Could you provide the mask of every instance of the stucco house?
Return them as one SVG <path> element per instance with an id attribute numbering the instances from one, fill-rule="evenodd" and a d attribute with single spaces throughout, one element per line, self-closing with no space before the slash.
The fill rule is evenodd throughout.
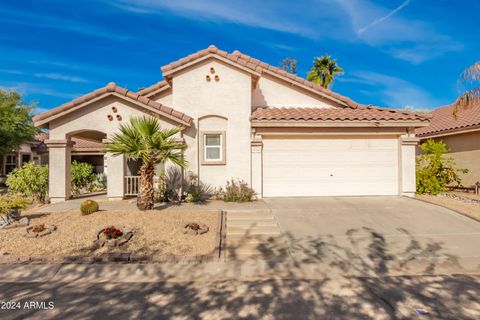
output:
<path id="1" fill-rule="evenodd" d="M 48 165 L 48 149 L 44 141 L 48 139 L 48 133 L 42 133 L 35 135 L 33 141 L 21 144 L 16 150 L 0 155 L 0 185 L 3 185 L 6 181 L 6 176 L 16 168 L 21 168 L 25 162 L 33 162 L 37 164 L 44 165 Z M 92 164 L 95 173 L 102 173 L 106 170 L 104 162 L 104 152 L 102 143 L 80 139 L 73 137 L 74 146 L 72 149 L 72 161 L 86 162 Z"/>
<path id="2" fill-rule="evenodd" d="M 480 103 L 475 105 L 463 108 L 459 108 L 458 112 L 454 116 L 454 105 L 449 105 L 437 108 L 431 112 L 431 122 L 429 126 L 416 129 L 416 135 L 420 138 L 422 142 L 428 139 L 433 139 L 437 141 L 443 141 L 450 150 L 449 156 L 454 159 L 457 167 L 469 169 L 469 172 L 461 175 L 462 181 L 462 185 L 466 187 L 473 187 L 480 179 Z M 420 149 L 416 152 L 420 155 Z"/>
<path id="3" fill-rule="evenodd" d="M 35 125 L 49 130 L 50 137 L 45 142 L 49 149 L 50 177 L 49 193 L 52 202 L 64 201 L 70 197 L 70 159 L 75 137 L 100 143 L 117 131 L 119 126 L 133 116 L 148 115 L 158 117 L 164 127 L 180 126 L 182 130 L 178 138 L 188 145 L 184 155 L 189 164 L 187 170 L 196 173 L 201 181 L 214 187 L 223 186 L 231 178 L 241 179 L 250 184 L 260 197 L 305 196 L 412 195 L 415 191 L 415 147 L 418 141 L 415 135 L 415 128 L 427 126 L 430 120 L 424 115 L 359 104 L 345 97 L 237 51 L 230 53 L 211 46 L 160 68 L 165 79 L 139 92 L 129 91 L 112 83 L 95 91 L 35 117 Z M 124 197 L 128 186 L 128 167 L 123 156 L 115 157 L 107 153 L 106 160 L 108 167 L 108 198 L 113 199 Z"/>

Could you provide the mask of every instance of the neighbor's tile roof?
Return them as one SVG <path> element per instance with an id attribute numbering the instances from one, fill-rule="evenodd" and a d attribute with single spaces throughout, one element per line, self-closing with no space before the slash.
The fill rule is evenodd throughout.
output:
<path id="1" fill-rule="evenodd" d="M 221 50 L 212 45 L 205 49 L 201 50 L 164 66 L 161 69 L 163 73 L 171 72 L 180 67 L 195 60 L 199 59 L 210 54 L 215 54 L 231 61 L 255 72 L 263 73 L 264 72 L 268 73 L 269 72 L 282 77 L 284 79 L 290 82 L 302 85 L 336 99 L 342 102 L 347 106 L 355 108 L 361 105 L 349 98 L 322 87 L 294 74 L 289 73 L 282 69 L 270 65 L 257 59 L 251 57 L 236 50 L 231 53 Z"/>
<path id="2" fill-rule="evenodd" d="M 465 107 L 461 107 L 460 106 L 455 118 L 454 111 L 454 105 L 449 105 L 435 109 L 431 113 L 432 118 L 429 126 L 417 129 L 416 134 L 420 136 L 436 135 L 452 131 L 459 131 L 470 128 L 470 127 L 480 125 L 480 103 L 476 103 L 475 105 Z"/>
<path id="3" fill-rule="evenodd" d="M 80 139 L 81 138 L 72 137 L 71 140 L 75 143 L 73 147 L 75 149 L 89 150 L 92 149 L 103 149 L 103 144 L 100 142 L 96 142 L 88 140 Z M 34 136 L 33 148 L 38 151 L 45 151 L 48 149 L 44 141 L 49 139 L 49 134 L 47 133 L 41 133 Z"/>
<path id="4" fill-rule="evenodd" d="M 319 120 L 328 121 L 345 121 L 360 120 L 396 121 L 410 120 L 417 121 L 427 121 L 428 117 L 414 113 L 370 106 L 359 106 L 356 108 L 311 108 L 279 107 L 260 107 L 255 109 L 251 116 L 251 120 L 276 121 L 280 120 L 309 121 L 315 121 Z"/>
<path id="5" fill-rule="evenodd" d="M 60 113 L 67 111 L 71 108 L 89 101 L 97 97 L 104 95 L 105 93 L 114 92 L 135 100 L 145 105 L 156 109 L 163 113 L 167 114 L 184 123 L 191 124 L 193 119 L 185 114 L 177 111 L 158 102 L 151 100 L 146 97 L 118 86 L 115 83 L 111 82 L 106 86 L 98 89 L 88 94 L 82 96 L 76 99 L 51 110 L 43 113 L 32 118 L 34 122 L 37 122 L 43 120 Z"/>

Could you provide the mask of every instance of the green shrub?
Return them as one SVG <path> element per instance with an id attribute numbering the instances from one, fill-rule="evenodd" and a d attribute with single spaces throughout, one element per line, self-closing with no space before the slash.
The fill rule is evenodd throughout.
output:
<path id="1" fill-rule="evenodd" d="M 2 216 L 8 213 L 13 209 L 17 208 L 20 209 L 24 209 L 28 206 L 29 202 L 28 200 L 24 198 L 17 195 L 11 194 L 3 194 L 5 195 L 0 195 L 0 216 Z"/>
<path id="2" fill-rule="evenodd" d="M 37 165 L 32 162 L 28 162 L 23 165 L 23 168 L 19 169 L 14 169 L 7 177 L 6 185 L 8 186 L 10 192 L 18 193 L 25 197 L 33 197 L 34 201 L 43 203 L 45 202 L 48 189 L 48 166 Z"/>
<path id="3" fill-rule="evenodd" d="M 73 161 L 71 167 L 71 179 L 72 193 L 76 195 L 80 194 L 84 189 L 90 189 L 96 177 L 93 171 L 93 166 L 88 163 Z"/>
<path id="4" fill-rule="evenodd" d="M 453 166 L 455 166 L 454 159 L 443 156 L 449 152 L 446 146 L 442 141 L 438 142 L 430 139 L 419 146 L 425 152 L 417 158 L 416 169 L 416 188 L 418 193 L 422 194 L 424 193 L 436 195 L 441 192 L 446 190 L 447 186 L 453 183 L 460 185 L 461 181 L 459 173 L 467 173 L 469 169 L 458 169 Z"/>
<path id="5" fill-rule="evenodd" d="M 255 195 L 255 191 L 249 187 L 245 181 L 241 180 L 236 180 L 232 179 L 227 182 L 223 196 L 223 200 L 226 202 L 244 202 L 251 201 L 253 196 Z"/>
<path id="6" fill-rule="evenodd" d="M 211 195 L 211 187 L 205 184 L 198 180 L 198 176 L 191 172 L 189 173 L 188 182 L 186 202 L 199 203 L 206 201 Z"/>
<path id="7" fill-rule="evenodd" d="M 80 206 L 80 210 L 83 216 L 84 215 L 88 215 L 98 211 L 99 210 L 99 206 L 98 203 L 92 200 L 86 200 L 82 202 Z"/>

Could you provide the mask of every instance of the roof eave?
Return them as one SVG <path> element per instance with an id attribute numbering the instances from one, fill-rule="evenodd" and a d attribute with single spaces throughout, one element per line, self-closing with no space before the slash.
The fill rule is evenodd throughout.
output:
<path id="1" fill-rule="evenodd" d="M 177 118 L 169 114 L 145 104 L 142 103 L 136 100 L 120 94 L 116 92 L 107 91 L 107 92 L 83 103 L 76 105 L 61 112 L 52 115 L 43 119 L 37 120 L 33 117 L 33 122 L 35 127 L 44 128 L 48 128 L 48 124 L 53 120 L 57 119 L 77 110 L 87 105 L 95 102 L 105 98 L 105 97 L 113 95 L 122 99 L 130 102 L 147 109 L 152 112 L 169 119 L 179 124 L 189 127 L 191 126 L 191 122 L 187 122 Z"/>
<path id="2" fill-rule="evenodd" d="M 480 124 L 475 125 L 463 127 L 461 128 L 456 128 L 447 130 L 431 132 L 432 133 L 418 134 L 416 135 L 421 139 L 434 138 L 459 134 L 467 133 L 471 132 L 480 131 Z"/>

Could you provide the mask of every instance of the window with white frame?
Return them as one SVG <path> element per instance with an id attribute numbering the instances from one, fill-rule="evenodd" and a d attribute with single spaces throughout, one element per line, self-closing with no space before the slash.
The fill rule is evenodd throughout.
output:
<path id="1" fill-rule="evenodd" d="M 206 162 L 213 161 L 223 161 L 223 151 L 222 149 L 223 137 L 221 133 L 209 133 L 204 135 L 204 159 Z"/>

